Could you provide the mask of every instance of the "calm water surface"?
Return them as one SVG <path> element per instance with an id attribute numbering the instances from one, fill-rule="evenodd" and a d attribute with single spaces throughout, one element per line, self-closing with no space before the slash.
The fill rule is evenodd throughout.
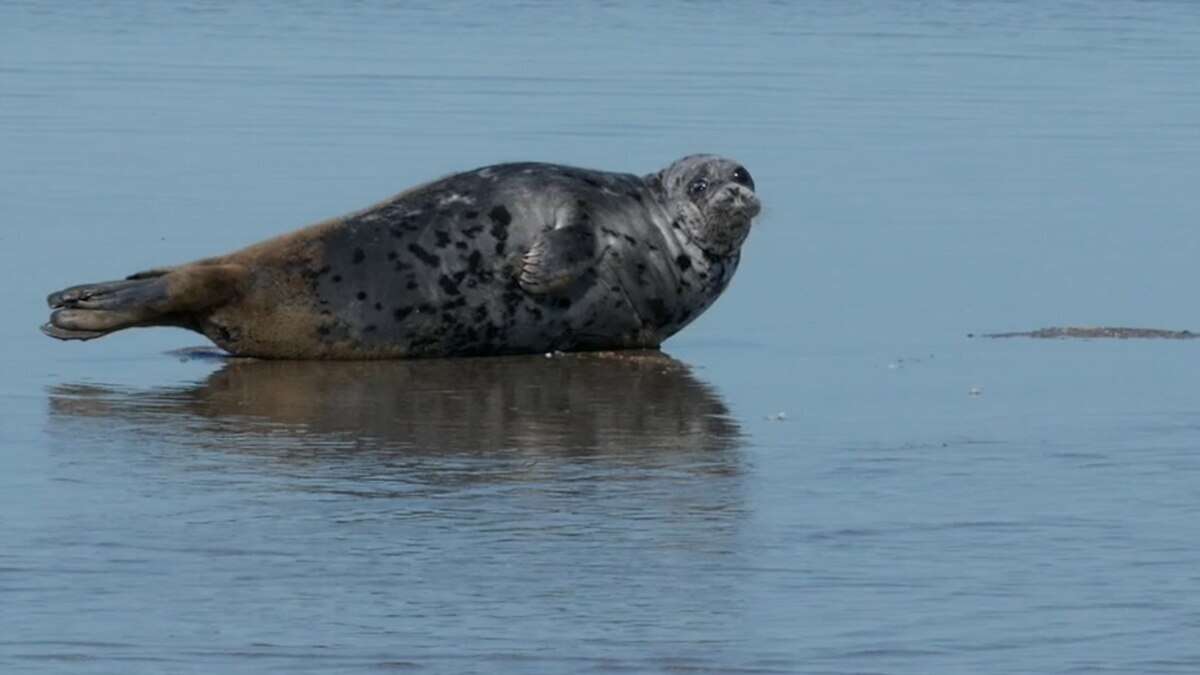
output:
<path id="1" fill-rule="evenodd" d="M 0 671 L 17 673 L 424 672 L 1196 673 L 1200 668 L 1200 349 L 1192 343 L 979 341 L 965 333 L 1074 323 L 1200 329 L 1195 290 L 1200 241 L 1200 5 L 1184 2 L 605 3 L 576 8 L 544 3 L 304 4 L 264 2 L 236 4 L 111 2 L 69 8 L 13 1 L 0 7 L 0 337 Z M 751 168 L 766 206 L 731 289 L 712 310 L 665 346 L 670 356 L 520 358 L 389 364 L 256 363 L 180 351 L 203 340 L 181 331 L 134 331 L 92 344 L 57 344 L 37 334 L 48 290 L 218 253 L 369 204 L 421 180 L 502 160 L 542 160 L 644 173 L 699 150 L 735 156 Z"/>

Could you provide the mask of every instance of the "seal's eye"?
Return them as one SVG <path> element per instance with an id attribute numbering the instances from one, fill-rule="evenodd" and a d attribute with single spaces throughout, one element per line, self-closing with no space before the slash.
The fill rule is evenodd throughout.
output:
<path id="1" fill-rule="evenodd" d="M 751 190 L 755 189 L 755 185 L 753 179 L 748 171 L 743 167 L 739 166 L 732 174 L 733 181 L 750 188 Z"/>
<path id="2" fill-rule="evenodd" d="M 707 180 L 703 178 L 699 178 L 691 182 L 688 188 L 689 194 L 694 196 L 702 194 L 707 191 L 709 184 Z"/>

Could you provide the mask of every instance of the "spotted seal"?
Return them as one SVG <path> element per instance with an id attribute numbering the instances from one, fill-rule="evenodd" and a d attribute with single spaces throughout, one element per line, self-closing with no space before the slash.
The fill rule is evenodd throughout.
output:
<path id="1" fill-rule="evenodd" d="M 710 306 L 728 284 L 739 263 L 741 246 L 760 207 L 751 174 L 736 161 L 711 155 L 691 155 L 647 177 L 542 163 L 508 163 L 455 174 L 407 191 L 367 209 L 295 231 L 224 256 L 134 274 L 123 280 L 76 286 L 49 295 L 51 318 L 42 331 L 63 340 L 88 340 L 133 326 L 177 326 L 200 332 L 231 354 L 268 358 L 327 359 L 434 357 L 656 347 Z"/>

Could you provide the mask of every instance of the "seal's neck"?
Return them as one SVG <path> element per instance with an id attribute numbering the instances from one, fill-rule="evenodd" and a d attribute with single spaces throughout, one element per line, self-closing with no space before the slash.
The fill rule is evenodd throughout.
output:
<path id="1" fill-rule="evenodd" d="M 654 173 L 648 174 L 641 178 L 648 191 L 657 199 L 664 203 L 666 202 L 666 192 L 663 181 L 662 171 Z"/>

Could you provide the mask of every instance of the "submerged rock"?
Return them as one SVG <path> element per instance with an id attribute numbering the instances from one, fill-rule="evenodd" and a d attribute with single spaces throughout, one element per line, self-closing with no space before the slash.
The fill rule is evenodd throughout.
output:
<path id="1" fill-rule="evenodd" d="M 1053 339 L 1075 338 L 1080 339 L 1105 338 L 1126 339 L 1191 339 L 1200 337 L 1200 333 L 1196 333 L 1188 330 L 1171 330 L 1124 327 L 1089 327 L 1067 326 L 1065 327 L 1051 327 L 1022 332 L 1011 332 L 980 334 L 968 334 L 968 337 L 1001 338 L 1026 337 L 1030 338 Z"/>

